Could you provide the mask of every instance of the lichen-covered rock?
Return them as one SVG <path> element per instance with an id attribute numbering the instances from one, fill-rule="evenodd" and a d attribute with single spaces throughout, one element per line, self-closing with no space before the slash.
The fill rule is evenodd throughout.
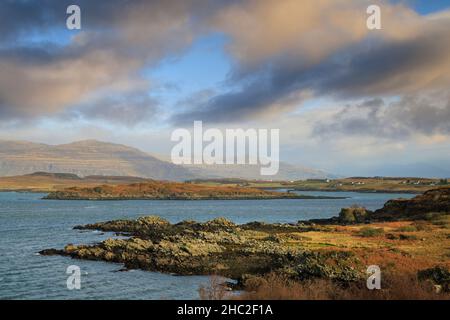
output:
<path id="1" fill-rule="evenodd" d="M 204 228 L 205 227 L 210 230 L 226 230 L 231 231 L 237 227 L 234 223 L 227 219 L 222 217 L 220 217 L 209 221 L 204 224 Z"/>
<path id="2" fill-rule="evenodd" d="M 158 216 L 146 216 L 137 219 L 137 223 L 142 226 L 162 227 L 166 227 L 170 225 L 169 221 Z"/>

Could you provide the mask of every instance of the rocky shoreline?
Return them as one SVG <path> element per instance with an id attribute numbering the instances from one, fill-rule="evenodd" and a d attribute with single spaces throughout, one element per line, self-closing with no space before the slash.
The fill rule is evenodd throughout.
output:
<path id="1" fill-rule="evenodd" d="M 436 189 L 409 200 L 400 199 L 388 201 L 382 209 L 372 212 L 359 208 L 344 208 L 339 216 L 331 219 L 304 221 L 288 224 L 254 222 L 238 225 L 224 218 L 217 218 L 207 222 L 183 221 L 173 224 L 163 218 L 155 216 L 142 217 L 136 220 L 116 220 L 74 227 L 78 230 L 100 230 L 128 237 L 119 239 L 111 238 L 95 245 L 68 245 L 63 249 L 48 249 L 41 251 L 41 255 L 62 255 L 74 258 L 122 263 L 126 269 L 138 269 L 183 275 L 219 275 L 237 280 L 239 288 L 246 287 L 247 280 L 271 273 L 297 280 L 327 279 L 343 283 L 363 281 L 368 263 L 386 255 L 384 263 L 388 264 L 399 259 L 407 259 L 406 266 L 413 264 L 431 268 L 440 263 L 450 267 L 450 244 L 450 235 L 447 230 L 450 211 L 450 189 Z M 424 245 L 430 247 L 423 252 Z M 428 252 L 436 252 L 432 257 Z"/>
<path id="2" fill-rule="evenodd" d="M 75 258 L 123 263 L 127 269 L 139 269 L 184 275 L 206 275 L 215 274 L 239 280 L 243 279 L 251 275 L 260 275 L 275 271 L 280 274 L 293 275 L 298 278 L 327 277 L 343 281 L 357 280 L 361 275 L 354 267 L 354 256 L 348 252 L 331 251 L 322 253 L 305 250 L 299 246 L 288 245 L 302 239 L 302 234 L 315 229 L 315 227 L 301 224 L 269 224 L 258 222 L 236 225 L 227 219 L 219 218 L 203 223 L 188 221 L 172 224 L 158 216 L 149 216 L 133 220 L 120 220 L 75 227 L 80 230 L 98 230 L 117 233 L 121 235 L 129 235 L 128 239 L 108 239 L 97 245 L 68 245 L 62 250 L 49 249 L 39 252 L 44 255 L 65 255 Z"/>

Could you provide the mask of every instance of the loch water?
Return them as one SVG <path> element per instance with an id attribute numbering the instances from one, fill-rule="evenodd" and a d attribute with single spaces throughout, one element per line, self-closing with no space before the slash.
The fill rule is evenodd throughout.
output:
<path id="1" fill-rule="evenodd" d="M 219 217 L 225 217 L 236 223 L 244 223 L 252 221 L 277 222 L 288 222 L 317 218 L 326 218 L 337 215 L 341 208 L 357 204 L 372 210 L 382 207 L 387 200 L 395 198 L 412 198 L 411 194 L 364 193 L 348 192 L 300 192 L 303 194 L 328 196 L 349 197 L 345 199 L 311 199 L 251 200 L 226 200 L 184 201 L 176 200 L 160 201 L 73 201 L 41 200 L 45 194 L 29 193 L 3 192 L 0 196 L 0 299 L 197 299 L 199 286 L 209 283 L 209 277 L 201 276 L 181 276 L 136 270 L 119 272 L 123 265 L 96 261 L 86 261 L 57 256 L 41 256 L 36 252 L 49 248 L 63 248 L 67 243 L 80 244 L 87 244 L 99 242 L 114 235 L 95 231 L 86 231 L 74 230 L 73 226 L 103 221 L 118 219 L 134 219 L 147 215 L 158 215 L 173 223 L 185 220 L 207 221 Z M 81 290 L 68 290 L 66 283 L 68 276 L 65 271 L 69 265 L 78 265 L 81 271 Z"/>

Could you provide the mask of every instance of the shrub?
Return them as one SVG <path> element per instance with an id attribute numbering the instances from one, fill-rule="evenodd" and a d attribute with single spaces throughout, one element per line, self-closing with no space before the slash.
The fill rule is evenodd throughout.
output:
<path id="1" fill-rule="evenodd" d="M 413 224 L 413 225 L 417 230 L 418 231 L 428 231 L 432 230 L 432 227 L 425 221 L 415 221 Z"/>
<path id="2" fill-rule="evenodd" d="M 379 236 L 384 234 L 384 230 L 385 229 L 381 228 L 364 227 L 359 230 L 358 235 L 364 237 L 374 237 Z"/>
<path id="3" fill-rule="evenodd" d="M 445 229 L 449 229 L 450 227 L 450 223 L 448 221 L 444 220 L 436 220 L 438 221 L 433 221 L 432 224 L 441 228 Z"/>
<path id="4" fill-rule="evenodd" d="M 416 240 L 418 239 L 417 236 L 408 234 L 396 234 L 388 233 L 390 234 L 386 234 L 386 238 L 392 240 Z"/>
<path id="5" fill-rule="evenodd" d="M 424 215 L 424 220 L 431 221 L 433 221 L 439 218 L 442 214 L 443 213 L 433 212 L 429 212 Z"/>
<path id="6" fill-rule="evenodd" d="M 413 225 L 407 225 L 409 226 L 404 226 L 397 229 L 397 231 L 402 232 L 414 232 L 418 231 L 417 227 Z"/>
<path id="7" fill-rule="evenodd" d="M 226 284 L 226 279 L 216 275 L 211 276 L 208 284 L 200 286 L 198 291 L 199 293 L 200 299 L 205 300 L 224 300 L 230 298 L 230 293 Z"/>
<path id="8" fill-rule="evenodd" d="M 357 220 L 356 219 L 351 209 L 349 208 L 342 208 L 340 214 L 339 213 L 339 218 L 340 222 L 345 223 L 353 223 Z"/>
<path id="9" fill-rule="evenodd" d="M 413 235 L 403 234 L 399 234 L 399 239 L 402 240 L 416 240 L 418 239 L 417 236 Z"/>
<path id="10" fill-rule="evenodd" d="M 360 208 L 353 208 L 354 215 L 358 223 L 359 222 L 365 222 L 368 216 L 368 213 L 366 209 L 362 207 L 358 207 Z"/>
<path id="11" fill-rule="evenodd" d="M 95 193 L 102 193 L 103 189 L 102 187 L 94 187 L 93 190 Z"/>
<path id="12" fill-rule="evenodd" d="M 435 267 L 419 271 L 418 273 L 418 277 L 421 281 L 425 280 L 429 280 L 433 282 L 435 284 L 441 286 L 445 292 L 450 292 L 450 271 L 443 267 L 437 266 L 435 266 Z"/>
<path id="13" fill-rule="evenodd" d="M 368 214 L 367 210 L 363 207 L 359 207 L 355 205 L 349 208 L 342 208 L 340 213 L 339 215 L 339 219 L 341 223 L 351 224 L 352 223 L 360 223 L 365 222 L 368 216 Z"/>

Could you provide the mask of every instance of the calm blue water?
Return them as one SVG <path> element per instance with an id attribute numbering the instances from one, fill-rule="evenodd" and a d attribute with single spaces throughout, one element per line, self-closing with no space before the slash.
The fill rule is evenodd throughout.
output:
<path id="1" fill-rule="evenodd" d="M 189 219 L 200 221 L 205 221 L 221 216 L 225 217 L 237 223 L 253 221 L 280 222 L 292 222 L 314 218 L 326 218 L 337 214 L 341 208 L 356 204 L 362 205 L 370 209 L 380 208 L 389 199 L 402 197 L 409 198 L 413 196 L 406 194 L 388 194 L 312 192 L 301 192 L 305 194 L 340 196 L 346 196 L 351 198 L 336 200 L 279 200 L 201 201 L 62 201 L 40 200 L 45 194 L 8 192 L 0 194 L 0 299 L 198 299 L 198 289 L 201 284 L 207 284 L 210 278 L 199 276 L 175 276 L 143 271 L 117 272 L 122 265 L 101 262 L 74 260 L 67 257 L 51 257 L 41 256 L 35 253 L 45 248 L 62 248 L 67 244 L 96 243 L 112 235 L 98 232 L 72 230 L 73 226 L 121 218 L 134 219 L 144 215 L 159 215 L 173 222 Z M 82 270 L 81 290 L 68 290 L 66 286 L 66 268 L 73 264 L 78 265 Z"/>

